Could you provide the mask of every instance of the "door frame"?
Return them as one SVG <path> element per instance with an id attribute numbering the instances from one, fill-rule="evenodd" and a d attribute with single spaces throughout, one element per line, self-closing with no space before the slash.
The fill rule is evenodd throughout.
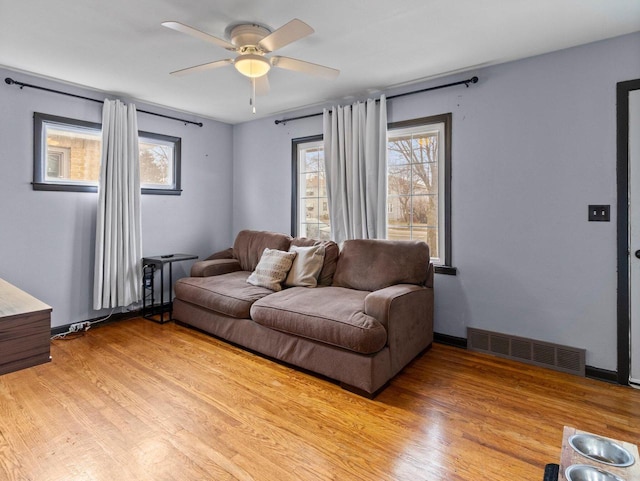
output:
<path id="1" fill-rule="evenodd" d="M 617 293 L 617 380 L 619 384 L 628 385 L 630 372 L 630 331 L 631 321 L 630 317 L 631 299 L 629 289 L 629 264 L 631 254 L 629 248 L 629 182 L 629 95 L 631 91 L 640 90 L 640 79 L 636 79 L 617 83 L 616 97 L 617 101 L 617 256 L 617 282 L 618 286 Z"/>

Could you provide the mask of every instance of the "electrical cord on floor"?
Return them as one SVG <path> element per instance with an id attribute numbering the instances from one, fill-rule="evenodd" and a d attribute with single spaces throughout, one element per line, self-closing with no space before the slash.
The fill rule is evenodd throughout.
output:
<path id="1" fill-rule="evenodd" d="M 78 331 L 76 332 L 68 331 L 66 332 L 57 334 L 51 337 L 50 340 L 70 340 L 75 339 L 80 337 L 84 337 L 85 331 Z"/>
<path id="2" fill-rule="evenodd" d="M 84 336 L 85 332 L 89 330 L 92 325 L 108 320 L 112 315 L 115 309 L 115 306 L 111 311 L 106 317 L 92 321 L 88 321 L 72 324 L 69 326 L 69 330 L 65 332 L 57 334 L 51 337 L 50 340 L 71 340 L 80 337 Z"/>

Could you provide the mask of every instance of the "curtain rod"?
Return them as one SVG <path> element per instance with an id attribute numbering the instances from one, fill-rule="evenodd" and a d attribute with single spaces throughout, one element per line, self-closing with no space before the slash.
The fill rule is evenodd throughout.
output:
<path id="1" fill-rule="evenodd" d="M 476 76 L 465 80 L 460 81 L 437 86 L 431 87 L 390 96 L 387 97 L 387 101 L 388 100 L 414 94 L 451 87 L 464 84 L 468 88 L 470 83 L 474 84 L 478 82 L 479 78 Z M 276 125 L 282 124 L 286 124 L 287 122 L 299 120 L 323 115 L 323 112 L 311 114 L 286 119 L 276 120 L 274 121 Z"/>
<path id="2" fill-rule="evenodd" d="M 100 103 L 103 103 L 103 101 L 83 96 L 62 91 L 16 81 L 8 77 L 4 81 L 9 85 L 19 85 L 21 90 L 25 87 L 46 91 L 59 94 Z M 136 109 L 138 112 L 161 117 L 182 122 L 186 124 L 193 124 L 202 127 L 204 123 L 192 121 L 157 113 Z"/>

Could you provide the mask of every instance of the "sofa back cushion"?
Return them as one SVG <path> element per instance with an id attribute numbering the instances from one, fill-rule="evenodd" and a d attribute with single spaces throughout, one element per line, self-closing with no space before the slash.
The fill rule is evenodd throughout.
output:
<path id="1" fill-rule="evenodd" d="M 412 284 L 421 285 L 425 282 L 430 261 L 429 246 L 422 241 L 405 241 L 371 240 L 358 239 L 345 241 L 339 257 L 333 282 L 333 286 L 346 287 L 360 290 L 373 291 L 397 284 Z"/>
<path id="2" fill-rule="evenodd" d="M 240 263 L 241 270 L 246 271 L 254 271 L 265 249 L 266 248 L 284 251 L 288 251 L 291 241 L 291 237 L 285 234 L 263 231 L 244 230 L 239 232 L 235 240 L 233 248 L 233 255 Z"/>
<path id="3" fill-rule="evenodd" d="M 320 286 L 328 286 L 332 285 L 334 275 L 336 268 L 339 255 L 339 247 L 334 241 L 323 241 L 315 239 L 302 237 L 296 237 L 291 242 L 291 246 L 305 247 L 319 245 L 323 245 L 325 248 L 325 252 L 323 266 L 318 277 L 318 282 L 316 283 Z"/>
<path id="4" fill-rule="evenodd" d="M 319 275 L 323 266 L 325 253 L 325 248 L 323 245 L 307 246 L 299 246 L 291 245 L 288 251 L 297 253 L 283 285 L 290 287 L 316 287 Z"/>

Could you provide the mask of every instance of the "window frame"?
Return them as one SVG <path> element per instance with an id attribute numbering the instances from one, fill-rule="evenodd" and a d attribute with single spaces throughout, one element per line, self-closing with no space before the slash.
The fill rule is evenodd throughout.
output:
<path id="1" fill-rule="evenodd" d="M 292 188 L 291 197 L 292 201 L 291 206 L 291 234 L 294 238 L 299 235 L 299 221 L 298 217 L 299 191 L 299 165 L 298 152 L 300 144 L 319 142 L 323 141 L 323 136 L 321 133 L 320 135 L 316 135 L 292 139 Z"/>
<path id="2" fill-rule="evenodd" d="M 388 123 L 387 128 L 387 139 L 393 130 L 397 130 L 439 124 L 444 124 L 444 147 L 443 166 L 444 170 L 443 174 L 444 182 L 443 186 L 438 185 L 438 197 L 442 196 L 444 203 L 443 210 L 444 216 L 443 220 L 444 224 L 443 228 L 444 240 L 443 244 L 444 254 L 441 258 L 442 264 L 433 264 L 437 273 L 455 275 L 457 270 L 452 266 L 451 253 L 452 248 L 451 229 L 451 174 L 452 164 L 451 160 L 452 132 L 452 113 L 436 115 L 396 122 Z M 438 228 L 440 232 L 440 226 Z"/>
<path id="3" fill-rule="evenodd" d="M 444 213 L 443 225 L 444 241 L 443 264 L 434 264 L 434 269 L 437 274 L 457 275 L 457 269 L 452 264 L 452 224 L 451 220 L 452 206 L 451 186 L 452 172 L 452 113 L 445 113 L 436 115 L 389 123 L 386 127 L 388 131 L 432 124 L 444 124 L 444 155 L 442 168 L 444 168 L 444 186 L 438 186 L 440 196 L 443 187 Z M 300 144 L 315 142 L 323 140 L 323 135 L 316 135 L 292 139 L 292 180 L 291 235 L 295 237 L 298 233 L 298 178 L 299 174 L 298 167 L 298 149 Z"/>
<path id="4" fill-rule="evenodd" d="M 94 130 L 100 133 L 102 128 L 101 123 L 91 122 L 36 112 L 34 112 L 33 159 L 33 180 L 32 184 L 33 190 L 46 191 L 89 192 L 97 193 L 99 186 L 82 181 L 76 182 L 69 181 L 65 182 L 46 181 L 46 160 L 44 156 L 47 152 L 45 135 L 45 124 L 57 124 L 62 126 L 77 127 Z M 173 174 L 174 184 L 169 188 L 161 188 L 141 187 L 141 194 L 170 195 L 181 195 L 181 138 L 143 131 L 137 131 L 140 138 L 151 140 L 157 140 L 173 144 Z"/>
<path id="5" fill-rule="evenodd" d="M 169 143 L 173 144 L 173 153 L 172 172 L 174 181 L 172 188 L 159 188 L 149 187 L 148 184 L 141 184 L 142 194 L 169 195 L 181 195 L 181 138 L 143 131 L 138 131 L 139 138 L 151 140 L 157 140 L 165 143 Z"/>

